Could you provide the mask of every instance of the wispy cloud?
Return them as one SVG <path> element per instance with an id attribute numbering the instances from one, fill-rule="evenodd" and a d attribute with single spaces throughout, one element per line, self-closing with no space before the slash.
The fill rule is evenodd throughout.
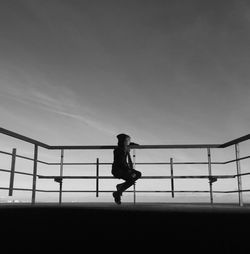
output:
<path id="1" fill-rule="evenodd" d="M 97 117 L 94 117 L 95 112 L 89 106 L 85 105 L 81 102 L 79 102 L 79 98 L 69 89 L 65 87 L 60 89 L 60 91 L 53 86 L 47 87 L 47 92 L 44 92 L 35 87 L 31 87 L 30 89 L 21 89 L 18 87 L 12 85 L 1 89 L 1 96 L 6 96 L 20 103 L 28 104 L 33 107 L 39 108 L 55 114 L 64 116 L 72 119 L 89 126 L 99 131 L 109 135 L 114 135 L 118 132 L 116 129 L 101 121 L 99 121 Z"/>

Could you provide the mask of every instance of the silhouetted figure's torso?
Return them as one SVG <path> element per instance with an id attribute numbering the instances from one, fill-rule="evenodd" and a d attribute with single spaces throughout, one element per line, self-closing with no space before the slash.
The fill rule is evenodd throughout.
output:
<path id="1" fill-rule="evenodd" d="M 120 178 L 119 176 L 125 173 L 129 173 L 133 168 L 133 163 L 131 159 L 130 153 L 124 149 L 118 146 L 118 147 L 113 150 L 114 158 L 114 160 L 112 166 L 112 173 L 115 177 Z"/>

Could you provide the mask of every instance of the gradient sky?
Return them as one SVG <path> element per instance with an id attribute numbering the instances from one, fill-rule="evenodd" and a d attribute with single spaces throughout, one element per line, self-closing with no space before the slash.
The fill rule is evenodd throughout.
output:
<path id="1" fill-rule="evenodd" d="M 0 105 L 1 127 L 26 135 L 52 145 L 75 144 L 89 145 L 100 144 L 116 144 L 116 135 L 121 132 L 129 134 L 135 142 L 142 144 L 221 143 L 249 133 L 250 117 L 249 113 L 250 103 L 250 28 L 250 1 L 230 0 L 226 1 L 178 0 L 166 1 L 154 0 L 108 1 L 52 0 L 48 1 L 28 0 L 1 0 L 0 5 Z M 157 158 L 159 152 L 148 152 L 152 158 Z M 186 152 L 182 152 L 181 158 L 189 158 Z"/>

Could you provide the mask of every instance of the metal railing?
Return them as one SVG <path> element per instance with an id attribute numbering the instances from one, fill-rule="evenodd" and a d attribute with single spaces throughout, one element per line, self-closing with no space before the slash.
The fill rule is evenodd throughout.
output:
<path id="1" fill-rule="evenodd" d="M 134 184 L 134 189 L 126 192 L 134 192 L 134 203 L 136 199 L 136 193 L 170 193 L 173 199 L 176 193 L 209 193 L 211 206 L 214 204 L 213 195 L 215 193 L 238 193 L 239 205 L 243 207 L 243 201 L 242 192 L 250 192 L 250 189 L 242 190 L 242 177 L 245 176 L 250 175 L 250 172 L 242 174 L 240 161 L 245 160 L 250 158 L 250 156 L 240 157 L 240 151 L 239 144 L 250 139 L 250 134 L 238 138 L 224 144 L 213 144 L 169 145 L 132 145 L 130 146 L 133 151 L 133 159 L 134 165 L 170 165 L 170 176 L 142 176 L 141 179 L 169 179 L 171 182 L 171 190 L 156 190 L 152 191 L 148 190 L 136 190 Z M 112 165 L 112 163 L 100 163 L 98 157 L 94 163 L 64 163 L 64 150 L 92 150 L 113 149 L 117 146 L 98 145 L 100 146 L 52 146 L 19 134 L 0 127 L 0 133 L 11 137 L 34 145 L 34 158 L 18 155 L 14 147 L 11 153 L 4 151 L 0 151 L 0 153 L 11 156 L 11 169 L 4 169 L 0 168 L 0 172 L 6 172 L 10 173 L 9 187 L 0 187 L 0 190 L 8 190 L 8 195 L 12 196 L 14 191 L 31 191 L 32 193 L 31 203 L 35 204 L 37 192 L 54 192 L 59 193 L 59 202 L 61 205 L 62 199 L 62 193 L 70 192 L 75 193 L 91 193 L 95 192 L 97 197 L 99 197 L 99 193 L 113 192 L 113 190 L 100 190 L 99 183 L 100 179 L 113 179 L 113 176 L 100 176 L 99 171 L 100 165 Z M 207 161 L 197 162 L 175 162 L 171 157 L 169 162 L 147 162 L 135 163 L 136 154 L 135 153 L 136 149 L 205 149 L 207 153 Z M 174 179 L 208 179 L 209 186 L 209 190 L 175 190 L 174 185 Z M 63 179 L 96 179 L 96 190 L 63 190 Z M 96 165 L 96 176 L 68 176 L 63 174 L 64 165 Z M 208 165 L 208 175 L 192 175 L 174 176 L 174 165 Z M 223 162 L 213 162 L 211 156 L 211 149 L 223 149 L 234 145 L 235 153 L 235 159 Z M 61 150 L 60 163 L 54 163 L 38 160 L 38 148 L 40 147 L 51 150 Z M 233 179 L 234 177 L 237 181 L 237 190 L 219 191 L 213 191 L 213 183 L 220 179 Z M 212 165 L 223 165 L 236 162 L 236 174 L 226 175 L 212 175 Z M 52 176 L 37 174 L 37 167 L 38 163 L 49 165 L 60 166 L 60 174 Z M 16 174 L 24 175 L 32 177 L 32 188 L 14 188 L 14 179 Z M 33 173 L 27 173 L 15 170 L 15 166 L 16 158 L 20 158 L 34 162 L 33 163 Z M 37 189 L 37 179 L 54 179 L 54 181 L 59 183 L 59 190 L 49 190 Z"/>

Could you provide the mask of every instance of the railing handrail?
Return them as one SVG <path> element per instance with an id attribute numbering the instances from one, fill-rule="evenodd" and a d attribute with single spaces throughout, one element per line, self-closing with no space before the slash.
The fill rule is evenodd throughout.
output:
<path id="1" fill-rule="evenodd" d="M 4 134 L 23 141 L 51 150 L 58 150 L 65 149 L 72 150 L 83 149 L 87 150 L 96 149 L 113 149 L 117 147 L 116 145 L 92 145 L 82 146 L 82 145 L 52 146 L 28 137 L 1 127 L 0 128 L 0 133 Z M 250 139 L 250 134 L 238 138 L 222 144 L 189 144 L 167 145 L 133 145 L 129 146 L 132 148 L 141 149 L 171 149 L 202 148 L 225 148 L 227 147 Z"/>
<path id="2" fill-rule="evenodd" d="M 238 144 L 245 141 L 250 139 L 250 134 L 246 134 L 248 135 L 245 135 L 236 139 L 232 140 L 221 145 L 220 146 L 219 148 L 224 148 L 228 147 L 232 145 Z"/>
<path id="3" fill-rule="evenodd" d="M 7 135 L 20 140 L 42 147 L 49 149 L 50 149 L 50 146 L 46 144 L 39 141 L 35 140 L 23 135 L 17 133 L 4 128 L 1 128 L 0 126 L 0 133 Z"/>

